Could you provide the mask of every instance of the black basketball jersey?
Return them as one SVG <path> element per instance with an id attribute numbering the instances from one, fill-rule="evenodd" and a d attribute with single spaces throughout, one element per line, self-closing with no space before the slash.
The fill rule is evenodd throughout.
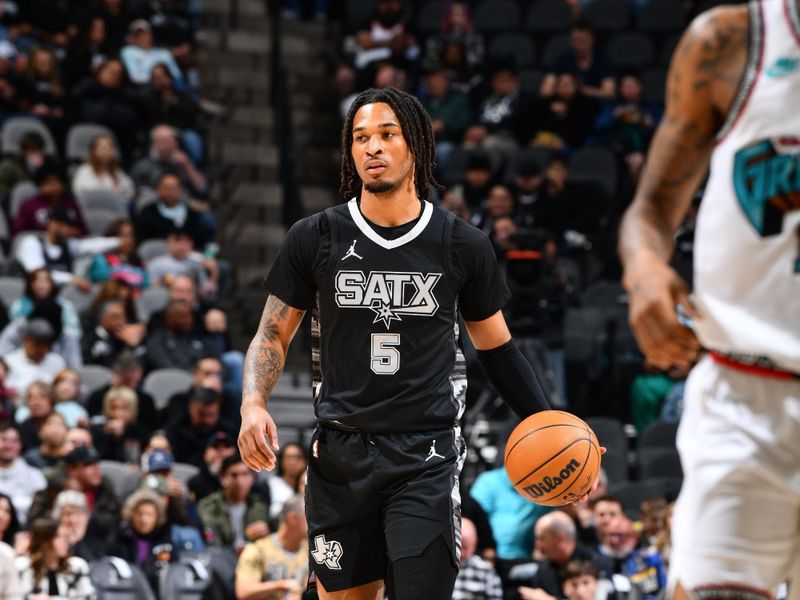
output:
<path id="1" fill-rule="evenodd" d="M 317 307 L 313 312 L 312 335 L 316 411 L 318 418 L 369 431 L 421 431 L 453 427 L 463 413 L 466 388 L 466 368 L 458 343 L 456 322 L 458 290 L 452 274 L 450 243 L 454 218 L 424 202 L 421 216 L 410 230 L 397 239 L 386 239 L 363 217 L 355 201 L 326 210 L 330 231 L 330 249 L 327 272 L 320 273 L 317 283 Z"/>

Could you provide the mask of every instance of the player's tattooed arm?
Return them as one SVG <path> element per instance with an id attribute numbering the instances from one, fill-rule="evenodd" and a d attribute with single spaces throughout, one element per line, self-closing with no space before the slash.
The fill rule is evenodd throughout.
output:
<path id="1" fill-rule="evenodd" d="M 733 102 L 744 74 L 748 51 L 749 22 L 747 7 L 723 7 L 705 13 L 696 19 L 683 36 L 673 56 L 667 82 L 665 115 L 655 135 L 634 201 L 623 222 L 620 232 L 620 254 L 626 266 L 626 277 L 640 260 L 654 259 L 667 263 L 673 251 L 673 233 L 685 216 L 695 191 L 705 176 L 718 133 Z"/>
<path id="2" fill-rule="evenodd" d="M 274 388 L 282 372 L 289 345 L 297 330 L 304 315 L 304 311 L 289 306 L 271 294 L 266 303 L 257 332 L 250 344 L 245 359 L 243 381 L 243 404 L 254 401 L 265 408 L 267 398 Z"/>

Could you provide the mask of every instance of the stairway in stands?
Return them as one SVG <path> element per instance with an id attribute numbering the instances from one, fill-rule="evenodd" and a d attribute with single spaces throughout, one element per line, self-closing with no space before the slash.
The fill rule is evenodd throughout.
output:
<path id="1" fill-rule="evenodd" d="M 222 304 L 229 310 L 231 331 L 235 347 L 243 350 L 256 330 L 265 298 L 261 283 L 285 234 L 282 218 L 282 188 L 279 179 L 279 146 L 274 134 L 275 125 L 271 94 L 272 28 L 265 0 L 204 0 L 204 43 L 200 67 L 204 97 L 222 104 L 224 111 L 210 127 L 208 153 L 214 185 L 211 196 L 212 205 L 218 217 L 221 256 L 234 266 L 234 275 Z M 316 212 L 334 203 L 338 176 L 338 143 L 339 127 L 335 94 L 329 93 L 333 85 L 332 67 L 328 57 L 335 56 L 336 33 L 322 24 L 281 21 L 283 64 L 287 67 L 295 146 L 296 168 L 305 214 Z M 230 9 L 238 3 L 238 18 Z M 298 365 L 308 364 L 307 356 Z"/>

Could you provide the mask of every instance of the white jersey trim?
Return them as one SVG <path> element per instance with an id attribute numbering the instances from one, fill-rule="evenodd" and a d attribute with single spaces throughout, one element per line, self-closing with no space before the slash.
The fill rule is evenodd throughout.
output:
<path id="1" fill-rule="evenodd" d="M 724 123 L 715 138 L 718 145 L 733 128 L 744 110 L 751 95 L 761 68 L 762 57 L 764 52 L 764 28 L 761 7 L 761 0 L 753 0 L 748 3 L 749 19 L 749 45 L 747 62 L 744 73 L 737 92 Z"/>
<path id="2" fill-rule="evenodd" d="M 384 238 L 374 230 L 371 227 L 361 213 L 355 197 L 348 202 L 348 208 L 353 221 L 362 233 L 373 242 L 386 249 L 394 249 L 412 241 L 418 237 L 424 230 L 430 221 L 433 213 L 433 207 L 430 202 L 424 201 L 424 205 L 421 217 L 415 226 L 405 234 L 393 240 L 388 240 Z"/>

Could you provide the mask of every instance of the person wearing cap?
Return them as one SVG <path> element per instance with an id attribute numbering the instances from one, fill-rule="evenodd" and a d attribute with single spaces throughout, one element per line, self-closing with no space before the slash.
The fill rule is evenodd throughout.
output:
<path id="1" fill-rule="evenodd" d="M 201 469 L 203 464 L 203 456 L 208 438 L 213 433 L 222 430 L 232 435 L 235 428 L 220 416 L 222 400 L 221 395 L 218 391 L 208 388 L 199 388 L 194 390 L 190 398 L 186 409 L 182 415 L 169 423 L 166 428 L 166 434 L 174 453 L 175 459 L 179 462 L 193 464 Z"/>
<path id="2" fill-rule="evenodd" d="M 147 268 L 151 283 L 155 287 L 169 287 L 176 276 L 182 274 L 190 276 L 195 282 L 202 298 L 208 300 L 215 298 L 217 294 L 219 279 L 219 267 L 216 260 L 212 258 L 207 258 L 194 251 L 193 240 L 190 232 L 187 228 L 179 226 L 173 226 L 166 235 L 167 253 L 157 257 L 149 262 Z"/>
<path id="3" fill-rule="evenodd" d="M 463 180 L 459 181 L 452 190 L 466 201 L 469 211 L 473 212 L 477 211 L 488 196 L 489 191 L 494 184 L 491 160 L 487 153 L 479 149 L 473 149 L 467 156 Z"/>
<path id="4" fill-rule="evenodd" d="M 42 268 L 47 268 L 57 286 L 70 284 L 84 291 L 89 291 L 91 283 L 73 272 L 74 262 L 77 258 L 107 251 L 117 247 L 119 240 L 115 237 L 96 237 L 78 238 L 82 227 L 82 221 L 77 220 L 75 215 L 62 207 L 52 209 L 48 216 L 44 239 L 31 235 L 26 236 L 20 241 L 15 257 L 26 273 Z"/>
<path id="5" fill-rule="evenodd" d="M 147 473 L 142 479 L 140 489 L 150 490 L 158 495 L 165 513 L 166 524 L 169 528 L 171 540 L 175 548 L 180 551 L 198 553 L 206 547 L 201 534 L 202 526 L 193 503 L 182 496 L 176 496 L 171 493 L 171 487 L 169 477 L 161 474 Z"/>
<path id="6" fill-rule="evenodd" d="M 23 342 L 22 347 L 7 354 L 3 358 L 9 369 L 9 374 L 5 382 L 6 386 L 15 390 L 18 395 L 22 395 L 30 384 L 39 379 L 47 383 L 52 382 L 56 374 L 66 367 L 66 362 L 61 356 L 52 351 L 52 346 L 56 337 L 56 333 L 51 323 L 41 318 L 28 319 L 22 331 Z"/>
<path id="7" fill-rule="evenodd" d="M 101 531 L 112 531 L 120 516 L 120 504 L 111 484 L 103 474 L 99 466 L 100 454 L 92 447 L 81 446 L 75 448 L 66 456 L 65 461 L 66 480 L 62 489 L 73 489 L 79 491 L 85 496 L 87 505 L 98 525 Z"/>
<path id="8" fill-rule="evenodd" d="M 46 231 L 49 217 L 53 210 L 57 208 L 63 209 L 68 215 L 68 219 L 77 229 L 77 235 L 84 236 L 87 230 L 81 212 L 80 208 L 75 200 L 68 192 L 67 183 L 63 172 L 58 166 L 51 164 L 45 164 L 35 172 L 34 180 L 39 189 L 39 193 L 23 202 L 19 208 L 11 227 L 13 236 L 23 231 Z"/>
<path id="9" fill-rule="evenodd" d="M 166 66 L 173 77 L 180 81 L 183 77 L 181 71 L 168 49 L 153 46 L 153 36 L 151 23 L 144 19 L 136 19 L 129 25 L 128 34 L 128 44 L 121 49 L 120 57 L 132 82 L 138 85 L 145 85 L 149 82 L 152 69 L 156 66 L 162 64 Z"/>
<path id="10" fill-rule="evenodd" d="M 23 135 L 20 141 L 18 154 L 7 158 L 0 163 L 0 197 L 5 201 L 18 183 L 32 181 L 37 171 L 47 163 L 51 161 L 45 154 L 45 141 L 39 132 L 30 131 Z M 8 62 L 0 57 L 0 105 L 2 105 L 2 89 L 13 86 L 2 76 L 2 65 Z M 4 41 L 0 41 L 1 46 Z"/>
<path id="11" fill-rule="evenodd" d="M 237 452 L 222 461 L 219 477 L 222 489 L 208 496 L 199 502 L 198 509 L 204 528 L 206 540 L 209 545 L 235 548 L 238 552 L 247 541 L 254 541 L 269 534 L 268 518 L 269 506 L 261 495 L 252 491 L 256 476 L 244 463 Z"/>
<path id="12" fill-rule="evenodd" d="M 516 165 L 513 188 L 517 199 L 517 205 L 515 220 L 518 226 L 528 228 L 546 229 L 560 240 L 563 229 L 564 213 L 564 205 L 555 199 L 542 193 L 544 179 L 540 163 L 532 157 L 523 157 Z"/>
<path id="13" fill-rule="evenodd" d="M 192 477 L 187 483 L 188 488 L 194 498 L 198 502 L 204 498 L 221 489 L 219 474 L 223 460 L 237 451 L 233 438 L 226 431 L 217 431 L 209 437 L 203 456 L 203 463 L 198 474 Z"/>

